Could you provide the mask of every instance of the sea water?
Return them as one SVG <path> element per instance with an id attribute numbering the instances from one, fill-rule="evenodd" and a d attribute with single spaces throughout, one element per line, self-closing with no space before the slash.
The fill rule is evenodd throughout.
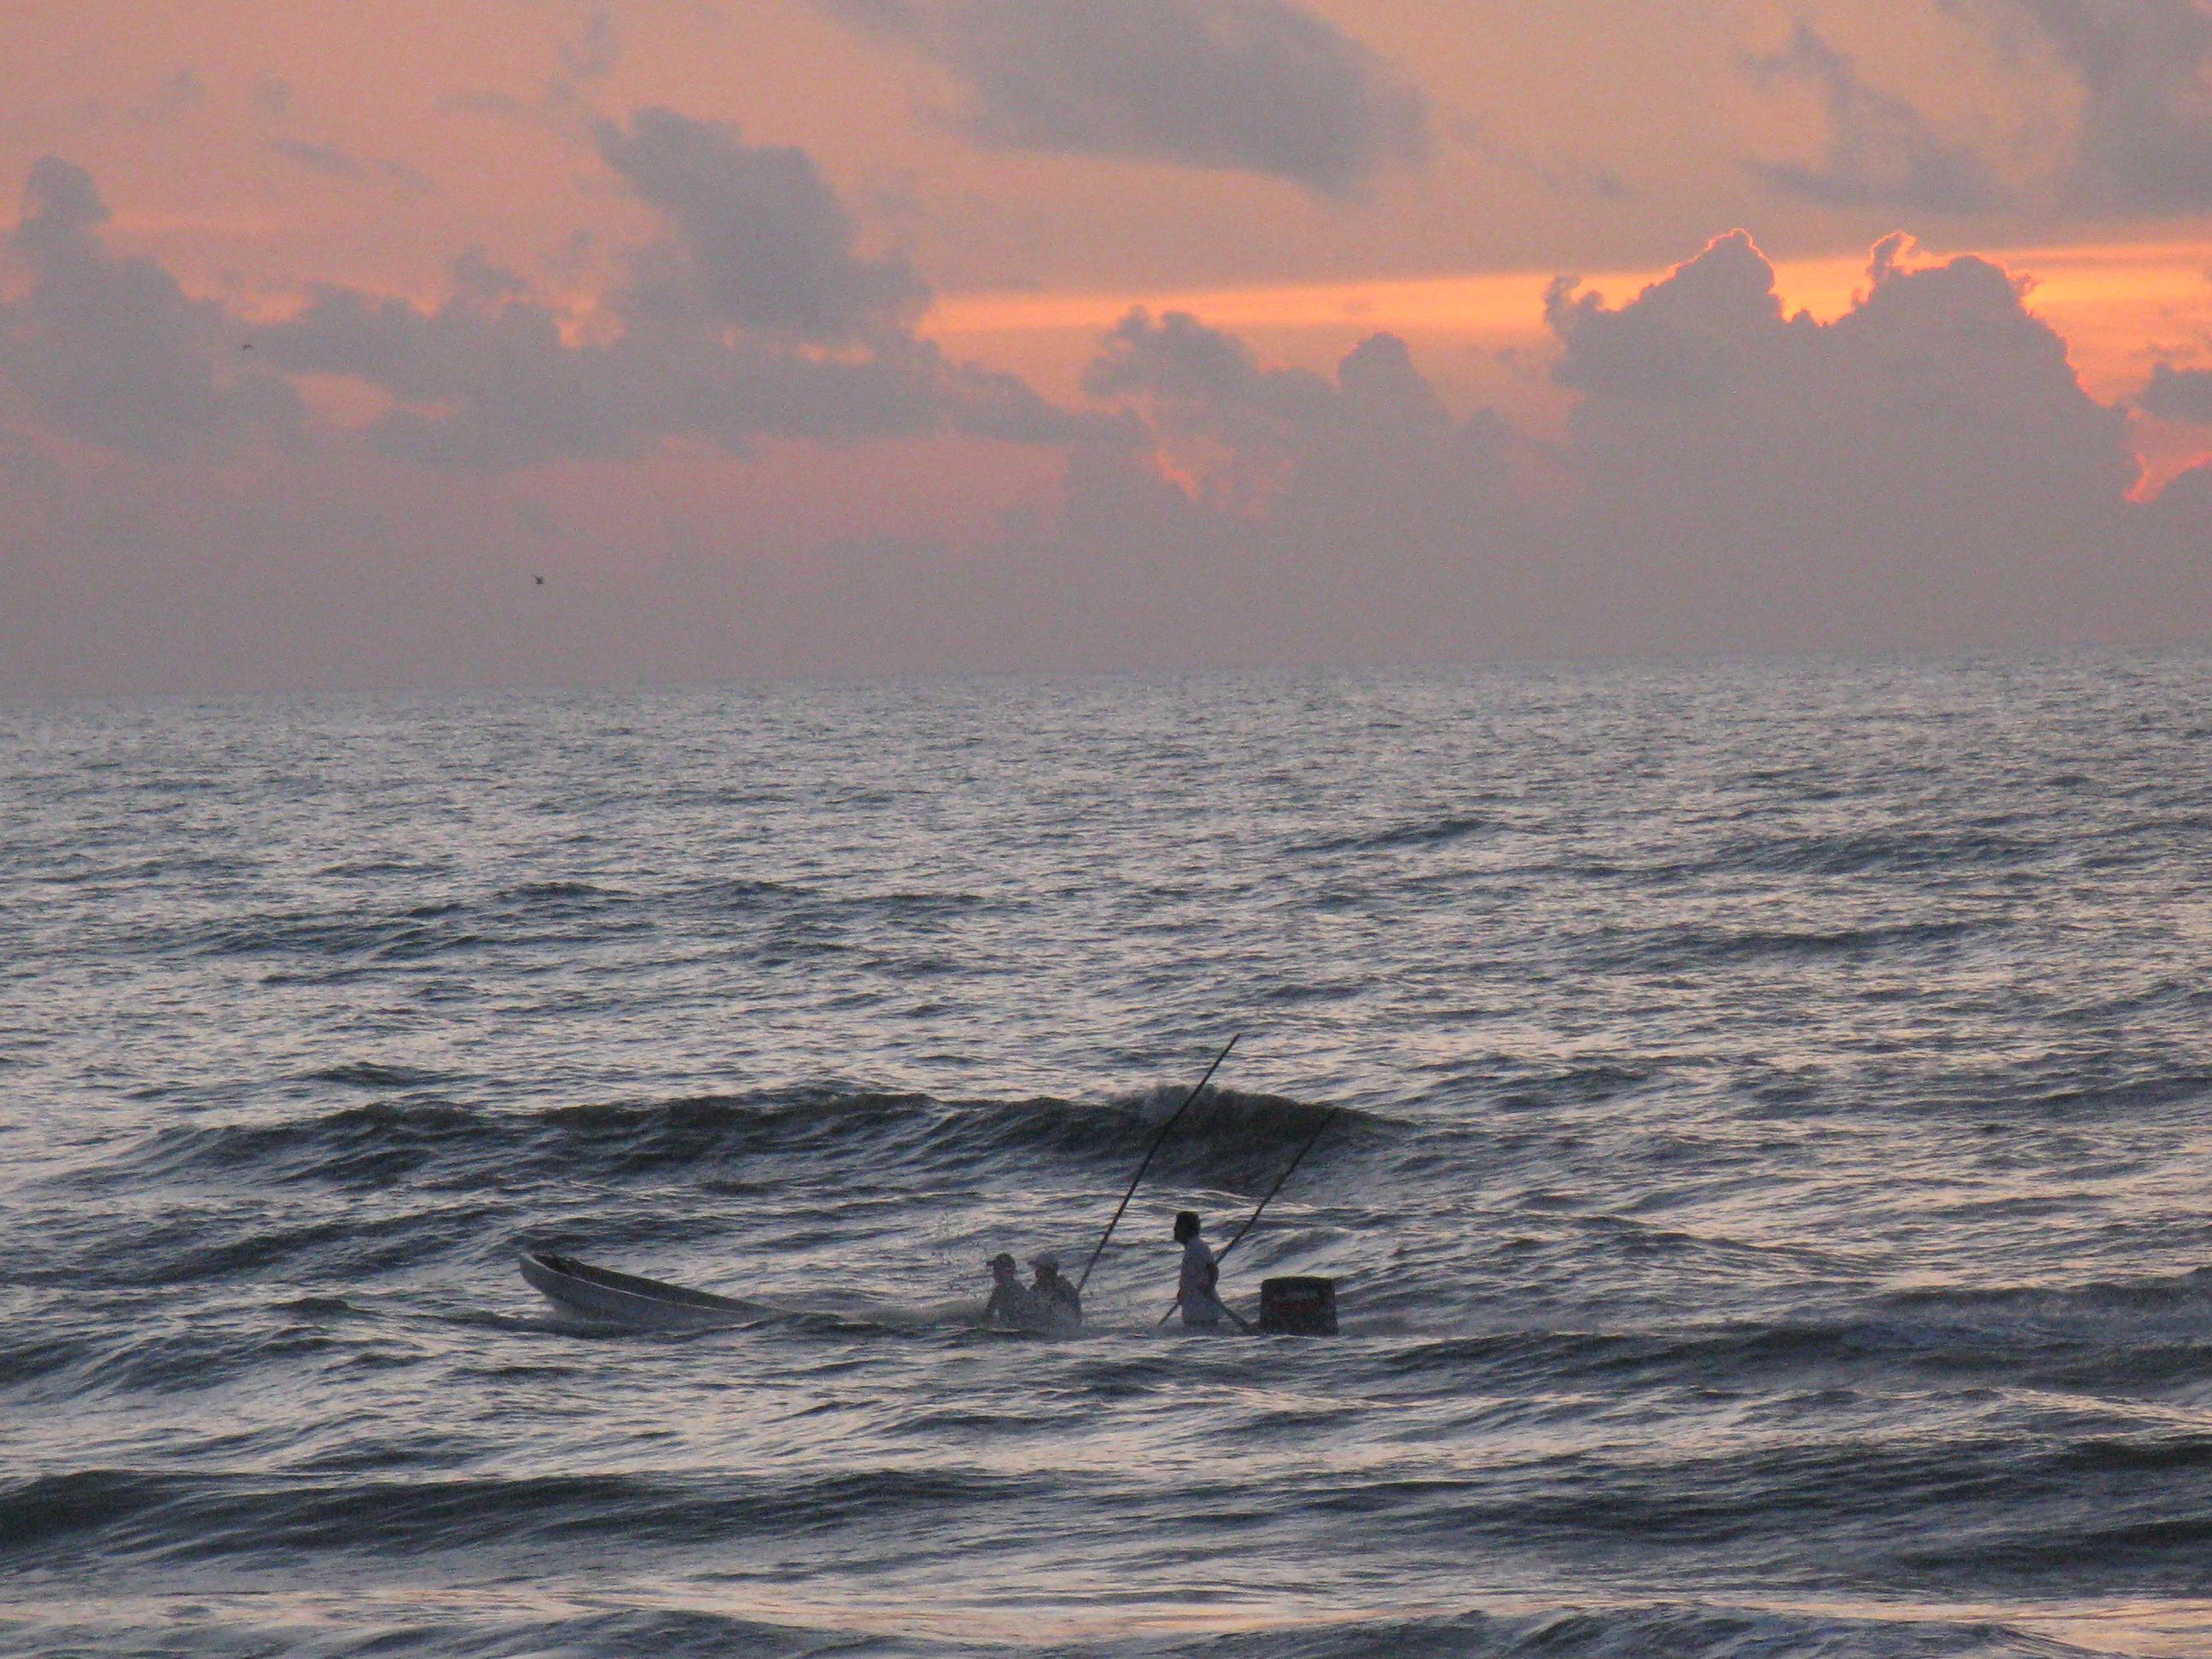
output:
<path id="1" fill-rule="evenodd" d="M 8 705 L 0 725 L 0 1646 L 39 1653 L 366 1654 L 2045 1655 L 2212 1652 L 2212 659 L 2109 653 L 2013 660 L 1777 662 Z M 1238 1339 L 1158 1326 L 1176 1279 L 1171 1212 L 1196 1208 L 1221 1243 L 1334 1105 L 1344 1109 L 1224 1271 L 1232 1305 L 1273 1273 L 1334 1276 L 1341 1336 Z M 1165 1146 L 1091 1280 L 1083 1338 L 1027 1341 L 975 1328 L 991 1254 L 1052 1249 L 1079 1273 L 1154 1129 L 1231 1032 L 1240 1045 Z M 734 1329 L 628 1334 L 567 1322 L 515 1272 L 526 1243 L 748 1300 Z"/>

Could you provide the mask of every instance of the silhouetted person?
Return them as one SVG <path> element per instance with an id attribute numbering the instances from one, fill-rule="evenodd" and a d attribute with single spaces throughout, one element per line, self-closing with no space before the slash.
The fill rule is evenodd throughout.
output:
<path id="1" fill-rule="evenodd" d="M 989 1262 L 994 1286 L 984 1310 L 984 1322 L 1028 1329 L 1036 1324 L 1034 1297 L 1018 1282 L 1017 1263 L 1011 1253 L 1001 1252 Z"/>
<path id="2" fill-rule="evenodd" d="M 1039 1313 L 1054 1323 L 1067 1328 L 1080 1328 L 1083 1317 L 1078 1287 L 1060 1275 L 1056 1258 L 1048 1254 L 1032 1257 L 1031 1265 L 1036 1273 L 1029 1291 Z"/>

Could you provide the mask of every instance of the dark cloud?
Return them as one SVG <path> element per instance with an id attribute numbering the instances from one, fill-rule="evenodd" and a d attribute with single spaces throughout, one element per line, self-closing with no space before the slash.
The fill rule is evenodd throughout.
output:
<path id="1" fill-rule="evenodd" d="M 1157 319 L 1139 307 L 1107 334 L 1084 377 L 1085 390 L 1093 398 L 1140 405 L 1160 432 L 1199 434 L 1244 452 L 1265 451 L 1294 465 L 1309 465 L 1324 454 L 1352 446 L 1407 456 L 1439 450 L 1453 453 L 1453 465 L 1480 471 L 1497 459 L 1507 429 L 1487 412 L 1463 422 L 1452 416 L 1427 380 L 1414 368 L 1402 340 L 1389 333 L 1372 334 L 1340 362 L 1334 379 L 1303 369 L 1261 368 L 1244 343 L 1206 325 L 1188 313 L 1172 312 Z"/>
<path id="2" fill-rule="evenodd" d="M 1393 66 L 1328 20 L 1284 0 L 823 0 L 839 16 L 911 44 L 942 64 L 966 89 L 969 127 L 981 141 L 1001 147 L 1152 161 L 1205 169 L 1243 170 L 1285 179 L 1328 198 L 1357 197 L 1389 169 L 1422 164 L 1428 149 L 1426 100 Z"/>
<path id="3" fill-rule="evenodd" d="M 2148 555 L 2142 561 L 2153 577 L 2142 586 L 2142 608 L 2147 617 L 2163 623 L 2163 631 L 2202 638 L 2212 617 L 2212 463 L 2204 463 L 2172 479 L 2154 500 L 2135 510 L 2134 543 Z"/>
<path id="4" fill-rule="evenodd" d="M 2212 10 L 2191 0 L 2007 0 L 2038 26 L 2080 82 L 2084 100 L 2069 205 L 2100 211 L 2184 213 L 2212 210 Z"/>
<path id="5" fill-rule="evenodd" d="M 1146 310 L 1134 308 L 1103 338 L 1100 353 L 1085 370 L 1083 387 L 1092 397 L 1109 398 L 1141 394 L 1180 404 L 1240 404 L 1250 401 L 1255 389 L 1268 384 L 1320 386 L 1314 377 L 1293 372 L 1263 374 L 1248 347 L 1232 337 L 1202 325 L 1192 313 L 1172 311 L 1156 322 Z"/>
<path id="6" fill-rule="evenodd" d="M 2080 106 L 2072 149 L 2057 171 L 2055 205 L 2077 212 L 2104 214 L 2189 214 L 2212 208 L 2212 9 L 2201 0 L 1936 0 L 1942 9 L 1980 25 L 2018 67 L 2047 67 L 2051 59 L 2078 88 Z"/>
<path id="7" fill-rule="evenodd" d="M 1456 420 L 1395 337 L 1375 335 L 1327 374 L 1264 366 L 1246 343 L 1187 314 L 1131 314 L 1104 336 L 1085 388 L 1139 416 L 1147 442 L 1137 452 L 1077 447 L 1042 568 L 1127 635 L 1207 650 L 1184 619 L 1206 617 L 1212 652 L 1233 660 L 1539 650 L 1884 648 L 2155 635 L 2212 620 L 2212 595 L 2196 572 L 2209 532 L 2189 515 L 2212 490 L 2212 470 L 2141 508 L 2127 500 L 2137 473 L 2124 416 L 2082 392 L 2057 335 L 2023 307 L 2021 283 L 1987 259 L 1922 260 L 1902 236 L 1875 248 L 1859 301 L 1831 323 L 1784 310 L 1769 261 L 1738 231 L 1623 304 L 1556 283 L 1547 301 L 1560 382 L 1576 394 L 1564 445 L 1535 445 L 1486 412 Z"/>
<path id="8" fill-rule="evenodd" d="M 1612 310 L 1595 294 L 1578 294 L 1573 279 L 1562 277 L 1548 286 L 1545 301 L 1546 321 L 1566 349 L 1553 372 L 1559 383 L 1586 392 L 1617 398 L 1685 402 L 1740 391 L 1758 372 L 1754 358 L 1788 349 L 1790 333 L 1803 335 L 1814 325 L 1802 315 L 1784 328 L 1771 267 L 1743 230 L 1715 240 L 1696 260 L 1648 288 L 1632 305 Z"/>
<path id="9" fill-rule="evenodd" d="M 933 430 L 951 417 L 941 362 L 925 347 L 849 360 L 793 352 L 771 343 L 653 326 L 629 326 L 607 343 L 568 343 L 561 315 L 536 301 L 463 287 L 438 307 L 326 289 L 297 318 L 261 333 L 267 351 L 289 372 L 348 375 L 384 388 L 400 402 L 371 428 L 372 446 L 392 458 L 471 471 L 498 471 L 570 459 L 617 459 L 646 453 L 672 436 L 699 437 L 739 453 L 766 435 L 847 442 Z"/>
<path id="10" fill-rule="evenodd" d="M 1747 60 L 1752 74 L 1763 82 L 1790 81 L 1809 84 L 1820 94 L 1826 118 L 1826 149 L 1818 163 L 1752 163 L 1751 173 L 1781 193 L 1835 207 L 1895 206 L 1921 212 L 1952 215 L 1978 211 L 2001 204 L 2004 194 L 1987 165 L 1971 149 L 1944 139 L 1911 103 L 1864 83 L 1851 60 L 1802 20 L 1779 52 Z"/>
<path id="11" fill-rule="evenodd" d="M 1911 103 L 1865 84 L 1850 59 L 1802 21 L 1779 53 L 1747 61 L 1756 77 L 1808 83 L 1820 90 L 1829 121 L 1826 150 L 1814 165 L 1754 163 L 1753 173 L 1786 195 L 1838 206 L 1893 206 L 1926 213 L 1960 214 L 2033 202 L 2046 209 L 2100 214 L 2190 214 L 2212 209 L 2212 9 L 2202 0 L 1936 0 L 1943 10 L 1983 26 L 2017 66 L 2055 64 L 2078 87 L 2080 106 L 2069 152 L 2035 188 L 2008 189 L 1977 151 L 1943 137 Z"/>
<path id="12" fill-rule="evenodd" d="M 188 298 L 168 272 L 151 259 L 111 256 L 99 236 L 109 214 L 89 174 L 51 155 L 34 163 L 27 177 L 22 216 L 9 243 L 28 272 L 29 286 L 15 302 L 0 305 L 0 381 L 45 424 L 71 435 L 143 455 L 206 455 L 243 442 L 295 436 L 301 412 L 290 385 L 281 377 L 240 362 L 240 331 L 220 306 Z"/>
<path id="13" fill-rule="evenodd" d="M 2167 364 L 2159 364 L 2136 402 L 2147 412 L 2163 418 L 2212 426 L 2212 371 L 2196 369 L 2177 369 Z"/>
<path id="14" fill-rule="evenodd" d="M 622 460 L 687 438 L 740 453 L 771 436 L 841 444 L 949 431 L 1029 444 L 1109 435 L 1116 422 L 1057 408 L 1017 378 L 952 362 L 911 330 L 928 291 L 903 260 L 860 254 L 845 211 L 808 157 L 797 150 L 746 145 L 730 130 L 655 109 L 599 135 L 609 165 L 665 219 L 665 234 L 628 252 L 634 276 L 587 329 L 536 294 L 526 279 L 469 251 L 453 264 L 449 297 L 430 305 L 323 285 L 291 319 L 250 328 L 214 302 L 191 300 L 157 263 L 109 256 L 97 236 L 106 210 L 87 173 L 53 157 L 32 170 L 23 222 L 10 240 L 33 278 L 21 301 L 0 308 L 0 382 L 46 427 L 145 455 L 200 453 L 256 434 L 298 441 L 306 426 L 289 375 L 344 376 L 382 391 L 392 402 L 365 433 L 371 451 L 395 459 L 462 471 L 497 471 L 568 459 Z M 294 146 L 322 171 L 352 179 L 368 169 L 342 154 Z"/>
<path id="15" fill-rule="evenodd" d="M 1568 455 L 1598 544 L 1617 546 L 1650 604 L 1700 607 L 1711 629 L 1767 639 L 1792 627 L 1832 644 L 1909 643 L 2056 626 L 2069 605 L 2094 602 L 2094 563 L 2112 536 L 2136 469 L 2123 416 L 2082 392 L 2058 337 L 2022 307 L 2021 287 L 1999 267 L 1975 257 L 1918 265 L 1902 236 L 1878 246 L 1859 301 L 1832 324 L 1782 313 L 1767 262 L 1739 231 L 1618 310 L 1555 289 L 1549 314 L 1562 346 L 1559 378 L 1586 394 L 1573 412 Z"/>
<path id="16" fill-rule="evenodd" d="M 860 254 L 848 216 L 809 157 L 798 149 L 748 145 L 731 129 L 654 108 L 598 134 L 607 164 L 665 218 L 669 234 L 630 252 L 634 281 L 614 297 L 602 336 L 574 341 L 563 314 L 536 298 L 521 278 L 469 253 L 454 265 L 452 297 L 435 307 L 325 288 L 300 315 L 262 335 L 271 358 L 293 373 L 348 375 L 381 387 L 398 401 L 369 431 L 373 447 L 395 459 L 465 470 L 496 471 L 574 458 L 617 459 L 648 452 L 672 438 L 695 437 L 739 453 L 767 436 L 844 443 L 951 429 L 1021 442 L 1062 441 L 1098 424 L 1055 408 L 1016 379 L 951 362 L 910 331 L 928 290 L 904 261 Z"/>
<path id="17" fill-rule="evenodd" d="M 1087 611 L 1179 647 L 1184 628 L 1203 627 L 1233 659 L 1320 660 L 1361 657 L 1463 649 L 1476 638 L 1494 647 L 1525 618 L 1500 599 L 1519 581 L 1532 536 L 1511 470 L 1517 441 L 1506 424 L 1487 411 L 1454 417 L 1395 335 L 1373 334 L 1340 361 L 1333 375 L 1261 367 L 1245 344 L 1180 312 L 1157 318 L 1136 310 L 1109 332 L 1084 380 L 1087 392 L 1128 410 L 1149 441 L 1139 449 L 1079 447 L 1072 456 L 1064 513 L 1054 535 L 1060 567 Z"/>
<path id="18" fill-rule="evenodd" d="M 927 288 L 902 258 L 865 258 L 855 252 L 852 222 L 808 155 L 793 148 L 746 145 L 734 130 L 658 108 L 638 112 L 629 128 L 603 124 L 597 135 L 602 156 L 641 198 L 665 213 L 676 235 L 641 257 L 630 309 L 672 319 L 697 318 L 803 340 L 832 343 L 896 336 L 927 301 Z"/>
<path id="19" fill-rule="evenodd" d="M 467 249 L 452 262 L 450 273 L 454 290 L 483 302 L 528 296 L 532 284 L 520 274 L 491 261 L 481 247 Z"/>

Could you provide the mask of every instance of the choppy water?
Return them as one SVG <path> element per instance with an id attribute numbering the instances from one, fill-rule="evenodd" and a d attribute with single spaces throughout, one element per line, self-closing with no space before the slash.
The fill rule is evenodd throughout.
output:
<path id="1" fill-rule="evenodd" d="M 975 684 L 0 708 L 0 1646 L 43 1652 L 1388 1655 L 2025 1655 L 2212 1652 L 2212 660 L 2184 656 Z M 1330 1103 L 1348 1109 L 1230 1265 L 1232 1300 L 1271 1269 L 1339 1276 L 1341 1339 L 1212 1339 L 1152 1328 L 1175 1279 L 1169 1211 L 1237 1220 Z M 1086 1252 L 1150 1132 L 1215 1047 L 1245 1041 L 1163 1159 L 1093 1279 L 1089 1337 L 1024 1342 L 969 1328 L 992 1250 Z M 743 1329 L 629 1335 L 565 1325 L 514 1273 L 523 1240 L 761 1301 Z"/>

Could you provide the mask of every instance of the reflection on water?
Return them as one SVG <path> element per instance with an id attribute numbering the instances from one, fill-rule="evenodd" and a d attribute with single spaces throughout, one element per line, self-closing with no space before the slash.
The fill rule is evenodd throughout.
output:
<path id="1" fill-rule="evenodd" d="M 2212 1647 L 2212 1019 L 2201 877 L 2212 851 L 2205 659 L 2183 655 L 1969 662 L 917 684 L 658 693 L 20 707 L 0 711 L 0 1158 L 12 1252 L 0 1282 L 0 1556 L 10 1577 L 0 1642 L 31 1650 L 570 1652 L 1048 1650 L 1091 1654 L 2174 1654 Z M 1226 1268 L 1232 1303 L 1278 1271 L 1338 1278 L 1342 1337 L 1241 1340 L 1156 1327 L 1176 1283 L 1175 1208 L 1229 1234 L 1334 1103 L 1347 1109 Z M 1085 1259 L 1154 1128 L 1231 1030 L 1245 1042 L 1170 1142 L 1090 1285 L 1083 1338 L 1027 1341 L 973 1328 L 995 1250 Z M 518 1276 L 523 1242 L 744 1299 L 733 1329 L 624 1333 L 566 1322 Z"/>

